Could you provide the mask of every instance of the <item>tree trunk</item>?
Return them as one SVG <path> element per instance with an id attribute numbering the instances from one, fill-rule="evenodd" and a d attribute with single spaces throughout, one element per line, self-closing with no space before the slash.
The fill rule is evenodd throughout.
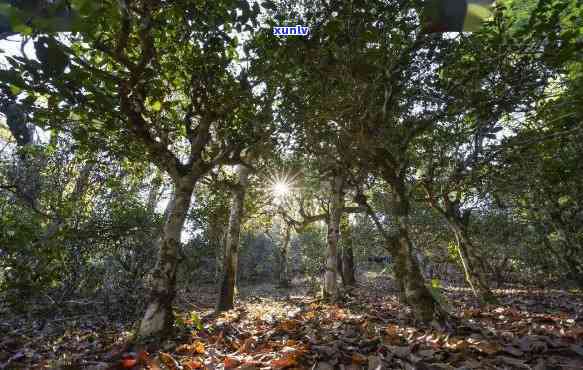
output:
<path id="1" fill-rule="evenodd" d="M 238 255 L 240 236 L 241 223 L 244 209 L 244 201 L 246 189 L 248 182 L 249 168 L 241 165 L 237 166 L 238 177 L 238 185 L 233 187 L 232 192 L 233 193 L 227 233 L 227 240 L 223 264 L 223 278 L 220 288 L 218 301 L 216 310 L 219 312 L 229 310 L 234 307 L 234 301 L 237 277 Z"/>
<path id="2" fill-rule="evenodd" d="M 341 232 L 343 248 L 342 249 L 342 279 L 344 286 L 353 286 L 356 282 L 354 270 L 354 263 L 353 242 L 351 232 L 351 227 L 349 223 L 348 216 L 344 215 L 341 225 Z"/>
<path id="3" fill-rule="evenodd" d="M 157 264 L 152 274 L 151 291 L 146 310 L 139 328 L 139 336 L 143 338 L 153 336 L 165 336 L 171 332 L 174 321 L 172 309 L 172 303 L 175 296 L 175 291 L 178 247 L 181 239 L 181 233 L 189 207 L 195 183 L 195 179 L 191 178 L 175 184 L 173 199 L 168 205 L 166 218 L 160 242 Z"/>
<path id="4" fill-rule="evenodd" d="M 484 267 L 480 257 L 477 255 L 475 246 L 467 233 L 466 223 L 452 210 L 450 209 L 444 213 L 449 226 L 456 238 L 458 252 L 464 271 L 464 275 L 467 282 L 475 295 L 484 303 L 493 303 L 497 300 L 486 282 Z"/>
<path id="5" fill-rule="evenodd" d="M 337 267 L 339 231 L 340 219 L 343 211 L 344 203 L 344 195 L 343 191 L 344 181 L 343 177 L 339 175 L 335 175 L 331 180 L 330 208 L 330 212 L 328 223 L 327 242 L 326 269 L 324 277 L 323 296 L 331 301 L 336 301 L 339 297 L 337 282 L 337 278 L 338 272 Z"/>
<path id="6" fill-rule="evenodd" d="M 425 284 L 418 262 L 415 257 L 413 244 L 409 236 L 409 218 L 410 204 L 408 191 L 402 179 L 397 177 L 389 177 L 392 186 L 393 202 L 391 212 L 398 227 L 397 235 L 392 240 L 395 257 L 395 270 L 396 276 L 402 289 L 401 296 L 413 309 L 416 318 L 424 322 L 429 322 L 441 314 L 441 310 L 439 306 Z"/>
<path id="7" fill-rule="evenodd" d="M 283 287 L 290 287 L 290 281 L 288 265 L 288 253 L 291 227 L 287 224 L 283 227 L 285 228 L 280 253 L 279 283 Z"/>
<path id="8" fill-rule="evenodd" d="M 337 251 L 338 255 L 337 256 L 337 270 L 338 274 L 341 279 L 343 287 L 345 285 L 343 271 L 343 257 L 342 259 L 343 253 L 343 247 L 341 243 L 339 243 Z"/>

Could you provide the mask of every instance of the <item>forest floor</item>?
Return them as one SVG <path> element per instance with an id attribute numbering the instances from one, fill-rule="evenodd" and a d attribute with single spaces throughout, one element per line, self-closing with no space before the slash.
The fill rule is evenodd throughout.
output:
<path id="1" fill-rule="evenodd" d="M 242 287 L 237 308 L 217 316 L 212 311 L 216 296 L 214 287 L 206 286 L 181 294 L 177 302 L 178 332 L 176 337 L 161 344 L 157 349 L 129 346 L 131 323 L 118 323 L 88 313 L 51 320 L 40 325 L 35 317 L 3 317 L 0 321 L 0 369 L 44 369 L 49 368 L 72 369 L 212 369 L 237 368 L 249 370 L 262 369 L 424 369 L 583 369 L 583 297 L 582 293 L 559 290 L 517 288 L 495 291 L 500 304 L 480 308 L 468 290 L 457 288 L 442 289 L 441 298 L 455 318 L 456 326 L 445 332 L 419 325 L 413 319 L 409 309 L 398 303 L 393 287 L 385 277 L 359 283 L 339 304 L 329 305 L 308 294 L 305 285 L 286 290 L 267 284 Z"/>

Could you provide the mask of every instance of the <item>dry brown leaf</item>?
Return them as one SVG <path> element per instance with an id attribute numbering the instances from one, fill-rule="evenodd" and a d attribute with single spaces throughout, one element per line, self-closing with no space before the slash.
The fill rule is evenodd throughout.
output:
<path id="1" fill-rule="evenodd" d="M 237 359 L 230 357 L 225 357 L 223 362 L 225 370 L 226 369 L 233 369 L 240 365 L 241 362 Z"/>
<path id="2" fill-rule="evenodd" d="M 468 348 L 470 346 L 468 342 L 464 340 L 456 339 L 452 338 L 446 341 L 446 348 L 451 348 L 455 350 L 464 350 Z"/>
<path id="3" fill-rule="evenodd" d="M 205 345 L 202 341 L 197 341 L 191 344 L 183 344 L 178 347 L 177 346 L 176 352 L 182 354 L 204 354 L 205 352 Z"/>
<path id="4" fill-rule="evenodd" d="M 281 369 L 297 365 L 297 361 L 295 357 L 296 356 L 287 356 L 280 359 L 272 360 L 270 366 L 272 367 Z"/>
<path id="5" fill-rule="evenodd" d="M 386 334 L 392 337 L 397 336 L 398 336 L 398 334 L 399 326 L 394 324 L 389 324 L 385 329 Z"/>
<path id="6" fill-rule="evenodd" d="M 369 363 L 368 362 L 368 358 L 360 353 L 354 352 L 351 357 L 351 359 L 352 363 L 361 365 Z"/>
<path id="7" fill-rule="evenodd" d="M 255 344 L 256 342 L 255 338 L 251 337 L 249 338 L 247 338 L 238 349 L 237 352 L 242 354 L 245 353 L 249 353 Z"/>
<path id="8" fill-rule="evenodd" d="M 183 363 L 183 367 L 187 370 L 201 369 L 204 368 L 204 365 L 200 359 L 191 359 L 186 362 Z"/>
<path id="9" fill-rule="evenodd" d="M 158 357 L 163 364 L 171 370 L 177 370 L 179 369 L 179 365 L 177 361 L 168 353 L 162 352 L 160 352 Z"/>
<path id="10" fill-rule="evenodd" d="M 297 331 L 298 328 L 300 324 L 297 320 L 285 320 L 287 321 L 283 321 L 280 325 L 280 328 L 281 330 L 289 333 Z"/>
<path id="11" fill-rule="evenodd" d="M 500 351 L 500 347 L 497 343 L 483 341 L 476 344 L 476 348 L 480 351 L 485 353 L 489 355 L 492 355 L 497 353 Z"/>

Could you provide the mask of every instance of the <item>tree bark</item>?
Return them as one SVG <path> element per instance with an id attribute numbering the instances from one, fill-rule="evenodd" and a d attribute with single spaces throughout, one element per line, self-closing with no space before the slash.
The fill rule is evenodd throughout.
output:
<path id="1" fill-rule="evenodd" d="M 459 215 L 459 211 L 457 212 L 449 206 L 448 209 L 443 213 L 447 221 L 449 226 L 456 238 L 457 247 L 464 271 L 464 275 L 466 280 L 473 292 L 475 296 L 479 298 L 483 303 L 493 303 L 497 300 L 486 282 L 484 267 L 480 256 L 477 255 L 476 247 L 471 240 L 468 234 L 466 222 Z"/>
<path id="2" fill-rule="evenodd" d="M 290 236 L 291 228 L 287 223 L 284 227 L 284 233 L 280 253 L 279 283 L 283 287 L 290 287 L 290 281 L 288 263 L 288 255 Z"/>
<path id="3" fill-rule="evenodd" d="M 413 309 L 416 318 L 424 322 L 429 322 L 436 318 L 440 319 L 441 310 L 439 306 L 425 284 L 425 282 L 414 253 L 414 247 L 412 241 L 409 236 L 409 221 L 410 203 L 408 191 L 403 181 L 403 179 L 397 176 L 387 176 L 386 180 L 392 185 L 393 202 L 391 211 L 398 228 L 396 237 L 390 240 L 393 245 L 394 253 L 396 278 L 400 281 L 400 285 L 403 289 L 401 296 Z"/>
<path id="4" fill-rule="evenodd" d="M 331 179 L 330 212 L 328 223 L 327 242 L 326 269 L 324 277 L 323 294 L 325 298 L 335 302 L 339 297 L 337 282 L 338 268 L 338 246 L 340 221 L 344 206 L 344 194 L 343 190 L 344 184 L 344 178 L 337 174 Z"/>
<path id="5" fill-rule="evenodd" d="M 341 225 L 342 249 L 342 264 L 341 262 L 342 270 L 342 279 L 344 286 L 353 286 L 356 282 L 354 270 L 354 263 L 353 242 L 351 232 L 351 227 L 349 223 L 348 216 L 344 214 Z"/>
<path id="6" fill-rule="evenodd" d="M 174 316 L 172 310 L 172 304 L 175 294 L 177 259 L 178 250 L 181 237 L 181 233 L 189 207 L 195 183 L 194 178 L 189 178 L 176 183 L 172 200 L 168 205 L 167 216 L 162 233 L 156 266 L 152 274 L 151 291 L 146 310 L 140 325 L 138 335 L 143 338 L 153 336 L 165 336 L 171 332 L 174 321 Z"/>
<path id="7" fill-rule="evenodd" d="M 225 254 L 223 262 L 223 278 L 220 288 L 218 301 L 216 310 L 219 312 L 229 310 L 234 307 L 234 301 L 237 277 L 238 255 L 240 236 L 241 223 L 244 210 L 244 199 L 248 182 L 249 168 L 245 166 L 239 165 L 237 171 L 239 177 L 237 185 L 232 188 L 233 193 L 227 233 L 227 241 L 225 249 Z"/>

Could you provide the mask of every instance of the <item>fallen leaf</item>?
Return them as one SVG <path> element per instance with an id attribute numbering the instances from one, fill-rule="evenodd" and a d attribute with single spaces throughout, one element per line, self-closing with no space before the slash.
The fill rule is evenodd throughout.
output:
<path id="1" fill-rule="evenodd" d="M 121 363 L 122 368 L 128 369 L 134 367 L 137 363 L 138 362 L 137 355 L 137 354 L 132 352 L 128 353 L 122 354 Z"/>
<path id="2" fill-rule="evenodd" d="M 427 358 L 431 358 L 435 355 L 436 351 L 428 349 L 429 350 L 421 350 L 417 352 L 416 351 L 416 355 L 420 356 L 427 359 Z"/>
<path id="3" fill-rule="evenodd" d="M 545 353 L 548 349 L 548 345 L 542 341 L 537 338 L 529 337 L 523 337 L 518 340 L 519 347 L 522 351 L 526 352 Z"/>
<path id="4" fill-rule="evenodd" d="M 361 365 L 363 364 L 367 364 L 368 362 L 368 358 L 365 356 L 359 353 L 356 352 L 352 354 L 351 359 L 352 363 Z"/>
<path id="5" fill-rule="evenodd" d="M 504 356 L 498 356 L 497 358 L 507 365 L 510 365 L 514 367 L 521 368 L 529 368 L 529 366 L 525 365 L 524 361 L 512 357 Z"/>
<path id="6" fill-rule="evenodd" d="M 497 343 L 483 341 L 476 344 L 476 348 L 480 351 L 485 353 L 489 355 L 492 355 L 497 353 L 500 351 L 500 347 Z"/>
<path id="7" fill-rule="evenodd" d="M 335 356 L 333 355 L 337 354 L 337 350 L 335 348 L 328 346 L 312 346 L 312 349 L 316 351 L 317 352 L 322 353 L 330 357 Z"/>
<path id="8" fill-rule="evenodd" d="M 398 334 L 399 326 L 394 324 L 389 324 L 385 329 L 386 334 L 390 336 L 397 336 Z"/>
<path id="9" fill-rule="evenodd" d="M 382 370 L 384 367 L 381 358 L 378 356 L 369 356 L 368 359 L 368 370 Z"/>
<path id="10" fill-rule="evenodd" d="M 179 365 L 177 361 L 168 353 L 162 352 L 159 353 L 159 358 L 162 363 L 171 370 L 177 370 L 179 369 Z"/>
<path id="11" fill-rule="evenodd" d="M 319 362 L 317 366 L 316 365 L 315 370 L 334 370 L 334 366 L 326 362 Z"/>
<path id="12" fill-rule="evenodd" d="M 191 359 L 184 363 L 183 362 L 183 366 L 188 370 L 200 369 L 204 368 L 204 364 L 198 359 Z"/>
<path id="13" fill-rule="evenodd" d="M 291 333 L 297 331 L 298 328 L 300 324 L 299 323 L 297 320 L 285 320 L 287 321 L 283 321 L 280 325 L 280 329 L 285 332 Z"/>
<path id="14" fill-rule="evenodd" d="M 271 367 L 275 368 L 279 368 L 281 369 L 297 365 L 297 362 L 294 356 L 289 356 L 278 359 L 271 361 Z"/>
<path id="15" fill-rule="evenodd" d="M 242 354 L 250 352 L 253 346 L 255 345 L 256 341 L 253 337 L 250 337 L 245 340 L 242 345 L 238 348 L 237 352 Z"/>
<path id="16" fill-rule="evenodd" d="M 224 368 L 227 369 L 232 369 L 237 367 L 240 363 L 240 361 L 234 358 L 230 357 L 225 357 L 223 362 L 224 364 Z"/>
<path id="17" fill-rule="evenodd" d="M 506 346 L 501 350 L 504 352 L 512 355 L 516 357 L 520 357 L 524 355 L 524 352 L 517 348 L 512 346 Z"/>
<path id="18" fill-rule="evenodd" d="M 388 350 L 393 353 L 398 357 L 403 358 L 407 358 L 411 352 L 410 348 L 407 346 L 387 346 Z"/>

